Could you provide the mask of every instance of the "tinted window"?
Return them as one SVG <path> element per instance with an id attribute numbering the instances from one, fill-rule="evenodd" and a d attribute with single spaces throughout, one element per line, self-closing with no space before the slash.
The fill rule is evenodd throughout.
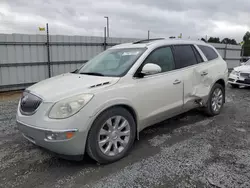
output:
<path id="1" fill-rule="evenodd" d="M 178 46 L 174 46 L 174 52 L 176 63 L 176 69 L 177 69 L 189 66 L 196 64 L 197 64 L 197 61 L 192 48 L 190 45 L 176 45 Z"/>
<path id="2" fill-rule="evenodd" d="M 216 52 L 210 47 L 206 46 L 198 45 L 198 46 L 204 54 L 208 60 L 212 60 L 217 58 L 218 56 Z"/>
<path id="3" fill-rule="evenodd" d="M 157 49 L 150 54 L 147 58 L 144 63 L 144 65 L 148 63 L 152 63 L 156 64 L 160 66 L 162 70 L 162 72 L 170 71 L 174 69 L 175 67 L 174 60 L 171 48 L 169 47 L 164 47 Z"/>
<path id="4" fill-rule="evenodd" d="M 192 46 L 192 47 L 194 51 L 194 53 L 196 57 L 198 63 L 204 62 L 203 61 L 203 60 L 200 54 L 194 46 Z"/>

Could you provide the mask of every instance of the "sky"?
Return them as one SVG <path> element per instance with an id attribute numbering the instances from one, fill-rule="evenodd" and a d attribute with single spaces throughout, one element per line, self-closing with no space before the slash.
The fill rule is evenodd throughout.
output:
<path id="1" fill-rule="evenodd" d="M 250 29 L 250 0 L 153 0 L 59 0 L 35 0 L 31 1 L 25 0 L 0 0 L 0 33 L 46 34 L 44 31 L 39 31 L 38 27 L 44 27 L 48 22 L 50 34 L 57 35 L 74 35 L 103 36 L 104 28 L 107 25 L 104 16 L 109 16 L 110 28 L 110 37 L 147 38 L 147 31 L 150 30 L 150 38 L 163 37 L 178 36 L 181 32 L 184 40 L 190 38 L 196 40 L 202 37 L 220 37 L 221 40 L 226 37 L 235 39 L 241 43 L 243 35 Z"/>

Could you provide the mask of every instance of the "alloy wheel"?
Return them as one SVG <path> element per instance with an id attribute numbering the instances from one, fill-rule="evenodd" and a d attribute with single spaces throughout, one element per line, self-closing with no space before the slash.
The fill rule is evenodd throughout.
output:
<path id="1" fill-rule="evenodd" d="M 220 88 L 216 88 L 213 93 L 212 96 L 211 105 L 214 112 L 218 112 L 221 108 L 223 104 L 223 93 L 221 89 Z"/>
<path id="2" fill-rule="evenodd" d="M 131 127 L 129 123 L 124 117 L 120 116 L 115 116 L 110 118 L 102 125 L 102 126 L 99 132 L 98 138 L 98 143 L 99 147 L 103 154 L 107 155 L 108 156 L 115 156 L 122 152 L 126 147 L 128 144 L 131 136 L 130 133 L 130 127 Z"/>

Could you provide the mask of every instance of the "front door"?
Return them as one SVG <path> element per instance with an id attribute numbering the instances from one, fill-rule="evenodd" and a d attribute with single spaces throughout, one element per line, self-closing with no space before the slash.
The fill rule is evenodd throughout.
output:
<path id="1" fill-rule="evenodd" d="M 182 76 L 177 69 L 175 71 L 175 65 L 171 47 L 162 47 L 155 50 L 150 54 L 144 62 L 141 67 L 148 63 L 153 63 L 159 65 L 161 68 L 161 73 L 156 74 L 143 77 L 144 78 L 135 78 L 135 87 L 138 92 L 137 93 L 135 98 L 140 99 L 136 101 L 133 101 L 137 109 L 140 120 L 140 130 L 148 126 L 153 124 L 164 120 L 178 113 L 181 109 L 183 105 L 183 83 Z"/>

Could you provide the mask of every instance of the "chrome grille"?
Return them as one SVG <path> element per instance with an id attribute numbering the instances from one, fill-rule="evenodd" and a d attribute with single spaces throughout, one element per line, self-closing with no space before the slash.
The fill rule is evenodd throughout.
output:
<path id="1" fill-rule="evenodd" d="M 250 78 L 250 74 L 248 73 L 240 73 L 240 76 L 246 78 Z"/>
<path id="2" fill-rule="evenodd" d="M 37 109 L 40 105 L 42 101 L 42 99 L 30 93 L 26 92 L 24 92 L 20 102 L 20 110 L 22 114 L 27 115 L 31 115 L 35 113 Z"/>

